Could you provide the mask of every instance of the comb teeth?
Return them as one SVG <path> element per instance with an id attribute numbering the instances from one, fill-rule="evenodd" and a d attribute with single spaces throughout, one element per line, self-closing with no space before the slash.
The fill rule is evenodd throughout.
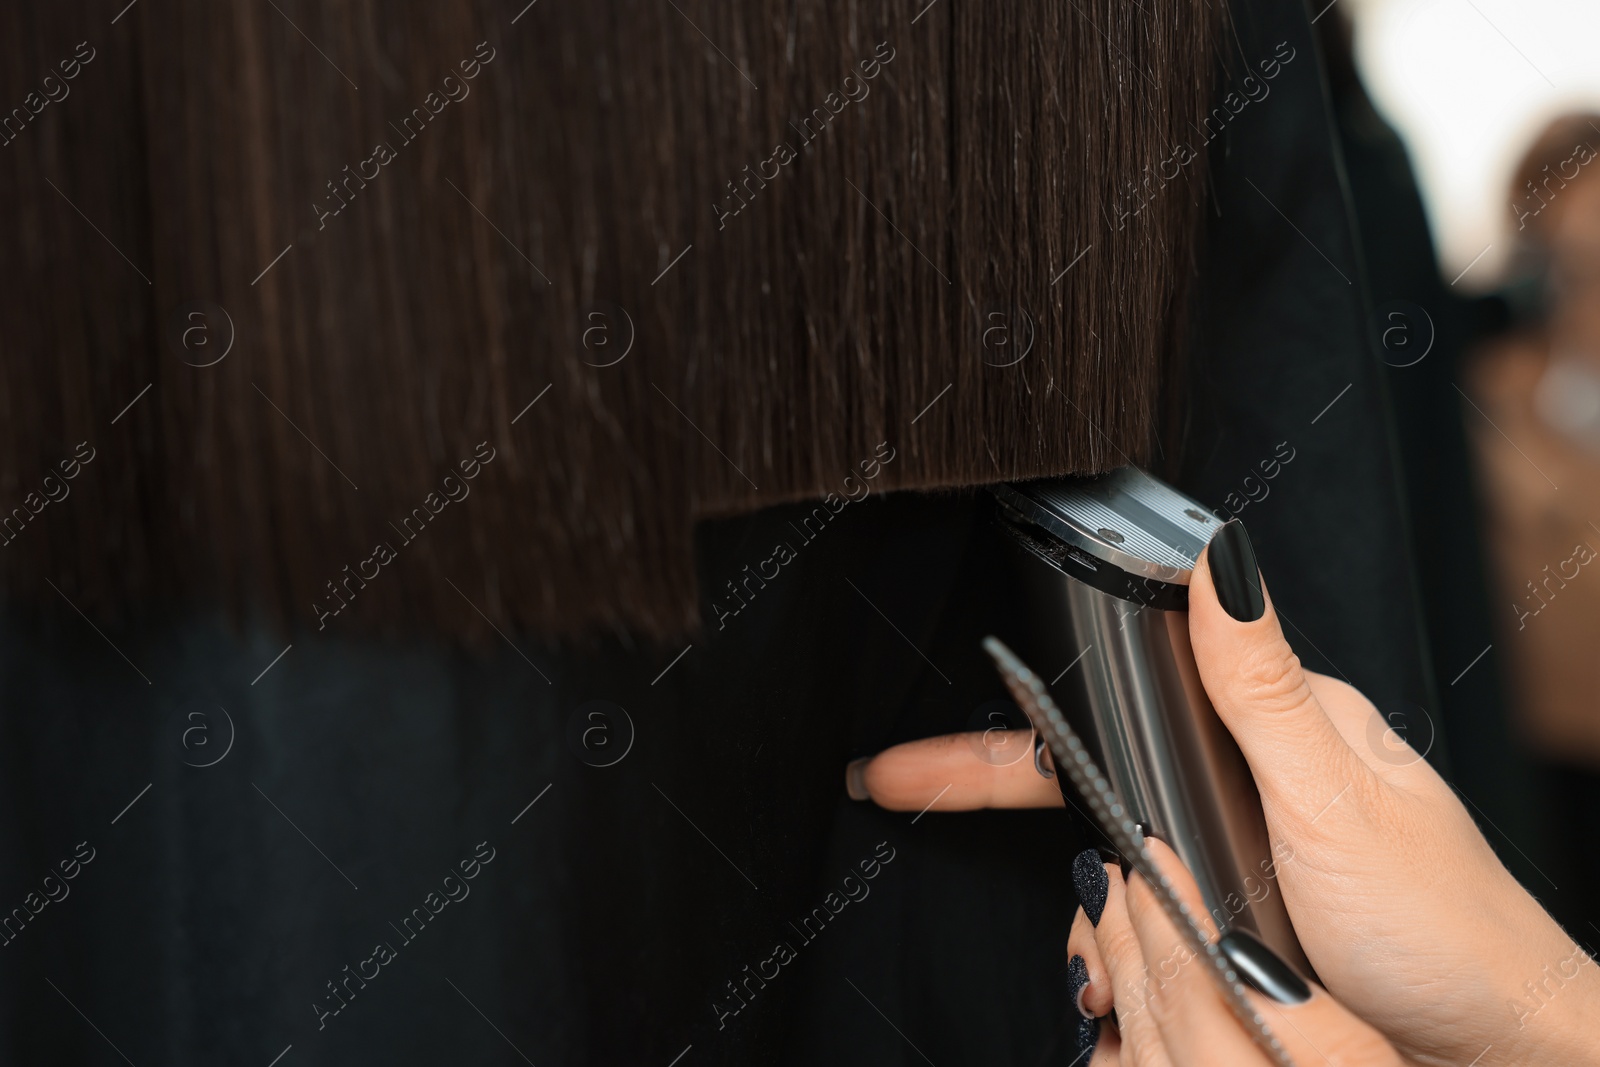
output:
<path id="1" fill-rule="evenodd" d="M 1037 675 L 999 639 L 989 635 L 981 646 L 991 656 L 1006 686 L 1035 729 L 1047 740 L 1059 771 L 1066 773 L 1116 847 L 1153 889 L 1158 902 L 1194 952 L 1207 960 L 1208 968 L 1233 1013 L 1279 1067 L 1295 1067 L 1287 1051 L 1246 996 L 1246 990 L 1231 962 L 1215 943 L 1208 940 L 1204 932 L 1167 877 L 1154 862 L 1134 821 Z"/>

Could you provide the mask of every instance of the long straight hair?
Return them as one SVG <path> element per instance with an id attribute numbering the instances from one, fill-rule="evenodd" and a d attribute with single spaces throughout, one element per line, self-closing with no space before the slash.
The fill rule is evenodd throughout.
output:
<path id="1" fill-rule="evenodd" d="M 1151 456 L 1173 354 L 1181 350 L 1205 160 L 1172 151 L 1194 141 L 1206 110 L 1218 9 L 1188 0 L 893 4 L 623 0 L 570 3 L 219 4 L 195 0 L 136 5 L 110 21 L 102 4 L 66 0 L 0 10 L 0 188 L 17 221 L 1 230 L 0 573 L 9 599 L 65 599 L 97 619 L 158 601 L 226 604 L 316 628 L 516 626 L 550 635 L 623 630 L 655 638 L 698 624 L 692 546 L 696 519 L 840 492 L 873 468 L 872 490 L 958 486 L 1111 467 Z"/>

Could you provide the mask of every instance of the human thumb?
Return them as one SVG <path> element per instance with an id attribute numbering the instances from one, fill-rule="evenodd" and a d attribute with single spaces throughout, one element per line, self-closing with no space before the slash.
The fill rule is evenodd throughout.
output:
<path id="1" fill-rule="evenodd" d="M 1299 660 L 1285 638 L 1259 572 L 1253 547 L 1243 524 L 1235 518 L 1219 529 L 1196 565 L 1190 583 L 1189 631 L 1203 687 L 1249 764 L 1265 804 L 1285 814 L 1284 808 L 1311 817 L 1330 794 L 1372 773 L 1343 738 L 1312 691 Z"/>

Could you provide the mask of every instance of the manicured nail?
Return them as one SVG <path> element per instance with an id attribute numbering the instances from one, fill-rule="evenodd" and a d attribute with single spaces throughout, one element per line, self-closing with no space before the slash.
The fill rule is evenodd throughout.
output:
<path id="1" fill-rule="evenodd" d="M 865 782 L 865 769 L 872 757 L 863 757 L 848 763 L 846 771 L 847 792 L 850 798 L 857 801 L 864 801 L 871 798 Z"/>
<path id="2" fill-rule="evenodd" d="M 1082 956 L 1074 954 L 1069 960 L 1067 976 L 1069 996 L 1080 1015 L 1089 1020 L 1094 1017 L 1084 1008 L 1083 999 L 1089 980 L 1086 962 Z"/>
<path id="3" fill-rule="evenodd" d="M 1089 848 L 1077 855 L 1073 862 L 1073 878 L 1080 902 L 1092 925 L 1097 925 L 1106 904 L 1109 884 L 1100 854 L 1096 848 Z"/>
<path id="4" fill-rule="evenodd" d="M 1262 617 L 1265 607 L 1260 572 L 1249 536 L 1240 520 L 1232 518 L 1211 539 L 1208 557 L 1212 579 L 1218 601 L 1231 617 L 1240 622 L 1252 622 Z"/>
<path id="5" fill-rule="evenodd" d="M 1086 1063 L 1092 1056 L 1092 1051 L 1096 1046 L 1099 1035 L 1099 1020 L 1085 1019 L 1078 1022 L 1077 1037 L 1079 1048 L 1079 1058 L 1076 1062 Z"/>
<path id="6" fill-rule="evenodd" d="M 1125 883 L 1129 880 L 1133 872 L 1131 863 L 1127 857 L 1113 853 L 1113 858 L 1107 862 L 1116 862 L 1119 866 L 1120 872 Z M 1136 823 L 1135 827 L 1141 839 L 1148 839 L 1150 835 L 1148 825 L 1142 821 Z"/>
<path id="7" fill-rule="evenodd" d="M 1311 997 L 1311 990 L 1304 980 L 1283 960 L 1266 945 L 1246 930 L 1236 929 L 1223 936 L 1217 945 L 1233 964 L 1244 981 L 1259 992 L 1283 1004 L 1290 1005 L 1303 1003 Z"/>

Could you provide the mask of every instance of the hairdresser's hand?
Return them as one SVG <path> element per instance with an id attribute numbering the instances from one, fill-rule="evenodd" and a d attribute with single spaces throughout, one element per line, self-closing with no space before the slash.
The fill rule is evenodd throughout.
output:
<path id="1" fill-rule="evenodd" d="M 1199 958 L 1169 919 L 1146 882 L 1135 873 L 1125 885 L 1116 865 L 1104 865 L 1104 902 L 1092 926 L 1080 909 L 1069 940 L 1069 973 L 1109 975 L 1098 1008 L 1102 1014 L 1110 1009 L 1113 988 L 1117 1019 L 1082 1023 L 1080 1048 L 1093 1048 L 1088 1067 L 1117 1064 L 1183 1067 L 1220 1064 L 1267 1067 L 1273 1062 L 1224 1002 L 1206 961 Z M 1255 956 L 1253 970 L 1267 974 L 1260 984 L 1272 990 L 1271 996 L 1250 992 L 1250 1000 L 1295 1064 L 1305 1066 L 1328 1064 L 1338 1067 L 1398 1067 L 1403 1063 L 1396 1051 L 1377 1031 L 1354 1016 L 1326 992 L 1304 982 L 1273 956 Z M 1166 845 L 1150 838 L 1147 848 L 1213 942 L 1218 935 L 1192 877 Z"/>
<path id="2" fill-rule="evenodd" d="M 1242 525 L 1230 523 L 1203 556 L 1191 579 L 1189 628 L 1202 681 L 1220 716 L 1237 739 L 1259 788 L 1277 863 L 1278 884 L 1308 958 L 1328 990 L 1413 1059 L 1450 1064 L 1600 1063 L 1600 970 L 1501 865 L 1457 797 L 1428 764 L 1388 733 L 1375 707 L 1350 685 L 1302 669 L 1263 590 Z M 998 767 L 974 757 L 971 735 L 931 739 L 896 747 L 852 769 L 852 792 L 894 809 L 921 810 L 947 784 L 937 810 L 1058 805 L 1057 785 L 1039 778 L 1026 758 Z M 1088 1002 L 1105 976 L 1091 973 Z"/>

